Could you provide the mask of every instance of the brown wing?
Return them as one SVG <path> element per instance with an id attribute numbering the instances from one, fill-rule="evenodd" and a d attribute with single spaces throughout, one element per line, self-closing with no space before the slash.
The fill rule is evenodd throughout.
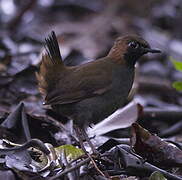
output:
<path id="1" fill-rule="evenodd" d="M 65 72 L 64 78 L 62 75 L 61 77 L 57 83 L 57 84 L 54 89 L 49 93 L 47 95 L 45 99 L 45 103 L 48 104 L 52 105 L 57 104 L 67 104 L 75 102 L 91 97 L 100 95 L 111 89 L 112 83 L 112 70 L 111 66 L 110 61 L 105 61 L 105 59 L 103 59 L 80 66 L 68 68 L 66 74 Z"/>

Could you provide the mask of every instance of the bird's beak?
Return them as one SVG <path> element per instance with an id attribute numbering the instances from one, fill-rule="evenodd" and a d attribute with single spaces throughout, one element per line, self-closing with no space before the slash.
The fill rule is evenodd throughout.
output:
<path id="1" fill-rule="evenodd" d="M 147 48 L 143 48 L 143 52 L 146 53 L 161 53 L 161 51 L 156 49 Z"/>

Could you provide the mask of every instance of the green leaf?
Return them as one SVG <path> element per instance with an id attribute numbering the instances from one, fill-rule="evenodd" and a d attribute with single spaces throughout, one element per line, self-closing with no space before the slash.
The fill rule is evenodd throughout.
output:
<path id="1" fill-rule="evenodd" d="M 83 150 L 75 147 L 76 146 L 70 145 L 64 145 L 60 146 L 56 148 L 55 149 L 58 156 L 61 156 L 63 152 L 64 152 L 68 161 L 74 160 L 75 159 L 84 154 Z"/>
<path id="2" fill-rule="evenodd" d="M 178 91 L 182 91 L 182 81 L 177 81 L 173 83 L 172 86 Z"/>
<path id="3" fill-rule="evenodd" d="M 182 62 L 180 61 L 175 60 L 173 57 L 170 57 L 170 59 L 174 66 L 176 70 L 181 71 L 182 73 Z"/>
<path id="4" fill-rule="evenodd" d="M 149 178 L 149 180 L 167 180 L 163 175 L 163 174 L 157 171 L 153 172 Z"/>

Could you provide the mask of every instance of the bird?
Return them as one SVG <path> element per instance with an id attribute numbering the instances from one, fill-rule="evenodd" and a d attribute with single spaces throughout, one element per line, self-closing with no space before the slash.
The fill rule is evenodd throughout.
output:
<path id="1" fill-rule="evenodd" d="M 85 128 L 91 124 L 99 122 L 106 118 L 113 113 L 119 108 L 123 106 L 133 85 L 135 70 L 135 65 L 141 56 L 148 53 L 160 53 L 160 50 L 151 48 L 148 42 L 141 37 L 136 35 L 128 35 L 117 38 L 109 52 L 106 56 L 84 64 L 73 66 L 65 66 L 60 51 L 59 46 L 55 32 L 53 30 L 45 40 L 45 46 L 46 52 L 42 56 L 41 64 L 39 70 L 36 74 L 38 82 L 38 86 L 41 93 L 44 98 L 44 105 L 50 105 L 52 109 L 61 115 L 65 116 L 69 119 L 72 119 L 74 124 L 80 131 L 76 133 L 82 132 L 86 137 Z M 85 140 L 89 140 L 87 136 Z"/>

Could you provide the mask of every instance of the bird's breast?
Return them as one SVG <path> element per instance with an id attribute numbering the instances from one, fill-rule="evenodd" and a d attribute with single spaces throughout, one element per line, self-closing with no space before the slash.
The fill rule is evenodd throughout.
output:
<path id="1" fill-rule="evenodd" d="M 126 66 L 122 67 L 124 66 L 120 67 L 119 67 L 113 71 L 112 76 L 113 76 L 112 79 L 112 92 L 114 97 L 112 97 L 117 99 L 120 98 L 121 100 L 121 101 L 127 98 L 128 95 L 133 83 L 134 77 L 134 68 L 124 67 Z"/>
<path id="2" fill-rule="evenodd" d="M 111 90 L 108 91 L 102 95 L 83 100 L 79 104 L 83 111 L 88 113 L 86 114 L 90 116 L 86 116 L 91 120 L 88 122 L 96 123 L 106 118 L 114 112 L 119 108 L 125 104 L 123 103 L 125 103 L 133 83 L 134 75 L 134 69 L 128 69 L 124 68 L 122 69 L 117 69 L 113 72 L 112 76 L 112 85 Z"/>

